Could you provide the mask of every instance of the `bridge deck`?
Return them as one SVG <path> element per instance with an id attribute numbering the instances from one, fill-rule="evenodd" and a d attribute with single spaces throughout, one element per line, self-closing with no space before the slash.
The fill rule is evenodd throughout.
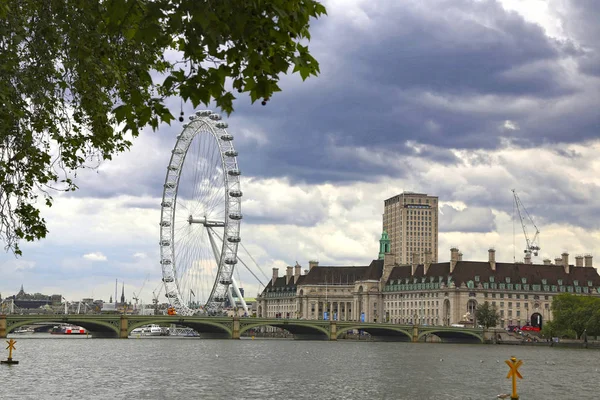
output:
<path id="1" fill-rule="evenodd" d="M 35 314 L 33 315 L 0 315 L 0 338 L 5 338 L 7 334 L 22 326 L 41 323 L 78 325 L 87 329 L 93 337 L 104 337 L 127 338 L 132 330 L 138 327 L 151 324 L 168 325 L 174 324 L 194 329 L 204 337 L 227 338 L 237 339 L 243 334 L 250 330 L 268 326 L 284 329 L 299 338 L 316 338 L 328 340 L 336 340 L 353 331 L 367 332 L 373 337 L 389 340 L 410 341 L 414 342 L 424 340 L 429 335 L 435 335 L 443 341 L 484 341 L 484 333 L 483 329 L 440 326 L 401 325 L 386 323 L 367 323 L 356 321 L 338 321 L 314 320 L 223 317 L 151 315 L 151 316 L 111 314 Z"/>

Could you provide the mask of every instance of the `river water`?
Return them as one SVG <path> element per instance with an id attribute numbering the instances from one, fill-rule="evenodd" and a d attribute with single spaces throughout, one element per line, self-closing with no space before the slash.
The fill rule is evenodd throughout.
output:
<path id="1" fill-rule="evenodd" d="M 396 343 L 341 341 L 337 342 L 301 341 L 275 339 L 251 340 L 205 340 L 194 338 L 148 338 L 121 340 L 112 339 L 56 338 L 37 339 L 33 337 L 17 337 L 16 350 L 12 357 L 21 364 L 0 367 L 0 399 L 256 399 L 495 399 L 499 393 L 510 393 L 510 380 L 505 378 L 509 368 L 503 361 L 513 355 L 524 361 L 520 370 L 524 379 L 517 383 L 521 400 L 559 399 L 597 399 L 600 395 L 600 353 L 596 350 L 519 346 L 417 343 Z"/>

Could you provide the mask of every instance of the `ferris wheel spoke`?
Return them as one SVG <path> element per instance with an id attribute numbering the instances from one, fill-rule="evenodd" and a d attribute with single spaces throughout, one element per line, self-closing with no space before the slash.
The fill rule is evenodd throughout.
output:
<path id="1" fill-rule="evenodd" d="M 214 161 L 209 153 L 210 149 L 208 149 L 209 143 L 205 141 L 206 142 L 199 142 L 196 147 L 195 162 L 196 168 L 194 172 L 193 189 L 193 197 L 199 200 L 197 204 L 199 205 L 203 203 L 205 195 L 204 191 L 210 189 L 204 180 L 210 179 L 212 171 L 208 169 Z"/>
<path id="2" fill-rule="evenodd" d="M 198 248 L 194 248 L 193 250 L 189 251 L 185 258 L 187 266 L 188 266 L 182 274 L 182 279 L 184 283 L 181 288 L 184 298 L 189 304 L 189 292 L 191 288 L 193 290 L 196 285 L 195 282 L 199 274 L 201 274 L 202 268 L 201 264 L 202 262 L 201 250 Z"/>

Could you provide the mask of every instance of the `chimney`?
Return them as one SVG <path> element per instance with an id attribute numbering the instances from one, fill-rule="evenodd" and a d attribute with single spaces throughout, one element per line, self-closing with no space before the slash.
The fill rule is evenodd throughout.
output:
<path id="1" fill-rule="evenodd" d="M 383 260 L 383 268 L 382 275 L 380 281 L 380 289 L 382 292 L 395 266 L 395 255 L 392 253 L 385 253 Z"/>
<path id="2" fill-rule="evenodd" d="M 495 253 L 495 249 L 491 248 L 488 251 L 488 257 L 490 265 L 492 271 L 495 271 L 496 269 Z"/>
<path id="3" fill-rule="evenodd" d="M 458 261 L 459 253 L 459 249 L 455 247 L 453 247 L 449 250 L 451 251 L 451 256 L 450 260 Z"/>
<path id="4" fill-rule="evenodd" d="M 286 269 L 286 286 L 289 285 L 290 280 L 291 280 L 293 273 L 293 268 L 292 266 L 288 266 Z"/>
<path id="5" fill-rule="evenodd" d="M 543 260 L 543 264 L 546 265 L 552 265 L 552 263 L 551 259 L 547 259 L 547 258 Z"/>
<path id="6" fill-rule="evenodd" d="M 576 264 L 574 265 L 577 267 L 583 267 L 584 265 L 584 257 L 580 255 L 579 255 L 575 257 Z"/>
<path id="7" fill-rule="evenodd" d="M 387 267 L 393 267 L 395 264 L 395 254 L 391 253 L 385 253 L 384 256 L 383 260 L 384 262 L 384 268 Z"/>
<path id="8" fill-rule="evenodd" d="M 431 264 L 431 252 L 432 251 L 429 250 L 425 251 L 424 260 L 424 275 L 426 275 Z"/>
<path id="9" fill-rule="evenodd" d="M 461 252 L 459 252 L 458 257 L 458 261 L 462 261 L 463 259 L 463 253 Z"/>
<path id="10" fill-rule="evenodd" d="M 450 271 L 450 274 L 452 274 L 457 262 L 459 259 L 459 249 L 455 247 L 454 247 L 452 248 L 451 249 Z"/>
<path id="11" fill-rule="evenodd" d="M 585 260 L 585 267 L 593 267 L 593 263 L 592 262 L 593 258 L 592 255 L 588 254 L 584 256 Z"/>
<path id="12" fill-rule="evenodd" d="M 555 265 L 562 265 L 562 259 L 560 258 L 555 258 Z"/>
<path id="13" fill-rule="evenodd" d="M 418 265 L 419 261 L 419 254 L 415 252 L 413 254 L 412 252 L 411 265 L 411 275 L 414 276 L 416 272 L 416 269 Z"/>
<path id="14" fill-rule="evenodd" d="M 295 285 L 297 283 L 299 278 L 301 275 L 301 267 L 297 262 L 294 269 L 294 281 Z"/>
<path id="15" fill-rule="evenodd" d="M 278 277 L 278 273 L 279 269 L 277 268 L 273 268 L 272 282 L 272 286 L 276 285 L 275 284 L 275 282 Z"/>
<path id="16" fill-rule="evenodd" d="M 312 260 L 310 261 L 309 262 L 309 271 L 313 269 L 314 267 L 318 267 L 319 262 L 317 261 Z"/>
<path id="17" fill-rule="evenodd" d="M 530 253 L 526 253 L 524 259 L 524 263 L 527 264 L 532 264 L 531 258 L 531 254 Z"/>
<path id="18" fill-rule="evenodd" d="M 562 255 L 562 264 L 566 273 L 568 274 L 569 272 L 569 255 L 567 252 L 563 252 Z"/>
<path id="19" fill-rule="evenodd" d="M 304 275 L 307 275 L 309 272 L 309 270 L 305 269 L 304 271 Z"/>

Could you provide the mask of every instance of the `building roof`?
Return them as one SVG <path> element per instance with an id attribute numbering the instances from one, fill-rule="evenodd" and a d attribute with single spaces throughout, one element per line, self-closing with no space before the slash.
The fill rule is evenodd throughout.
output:
<path id="1" fill-rule="evenodd" d="M 265 289 L 289 288 L 295 290 L 297 285 L 354 285 L 356 281 L 369 280 L 380 280 L 383 270 L 383 260 L 374 260 L 367 266 L 318 266 L 311 268 L 306 275 L 302 275 L 298 278 L 298 282 L 294 282 L 293 276 L 287 286 L 285 276 L 276 278 L 274 285 L 271 279 Z"/>
<path id="2" fill-rule="evenodd" d="M 362 280 L 365 273 L 369 268 L 369 266 L 316 266 L 309 271 L 308 274 L 301 276 L 304 278 L 300 283 L 304 285 L 353 285 L 358 280 Z"/>
<path id="3" fill-rule="evenodd" d="M 563 266 L 559 265 L 526 264 L 522 263 L 496 263 L 496 271 L 492 271 L 490 262 L 468 261 L 457 261 L 456 267 L 450 276 L 450 262 L 432 264 L 425 275 L 423 264 L 417 266 L 414 277 L 442 277 L 446 280 L 449 275 L 457 286 L 474 279 L 478 275 L 480 282 L 489 282 L 492 275 L 496 283 L 505 283 L 508 277 L 511 283 L 523 283 L 522 278 L 526 279 L 526 284 L 542 284 L 542 279 L 546 280 L 546 285 L 559 285 L 558 281 L 562 279 L 562 285 L 573 285 L 574 281 L 578 281 L 579 285 L 584 286 L 591 280 L 593 286 L 600 287 L 600 276 L 594 267 L 581 267 L 569 266 L 569 273 L 566 273 Z M 410 265 L 395 266 L 388 279 L 388 284 L 393 280 L 403 279 L 413 277 Z"/>
<path id="4" fill-rule="evenodd" d="M 384 260 L 380 259 L 376 260 L 373 260 L 369 266 L 368 266 L 362 279 L 363 280 L 380 280 L 382 276 L 384 263 Z"/>
<path id="5" fill-rule="evenodd" d="M 298 282 L 295 282 L 295 278 L 292 274 L 292 276 L 289 282 L 290 283 L 286 283 L 286 275 L 276 278 L 275 283 L 273 283 L 273 279 L 269 280 L 268 284 L 266 285 L 265 290 L 269 289 L 286 288 L 295 290 L 297 284 L 301 283 L 303 279 L 302 275 L 298 278 Z"/>

